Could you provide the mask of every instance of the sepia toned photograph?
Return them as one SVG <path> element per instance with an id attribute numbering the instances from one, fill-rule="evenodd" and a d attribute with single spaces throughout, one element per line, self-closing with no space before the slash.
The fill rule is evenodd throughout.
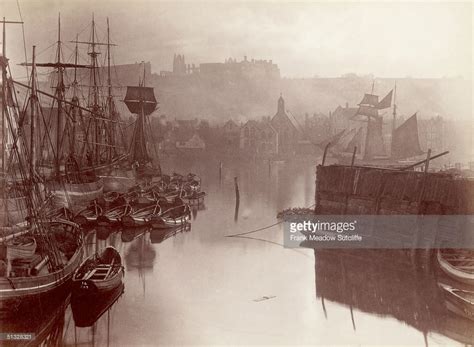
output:
<path id="1" fill-rule="evenodd" d="M 474 199 L 473 18 L 474 2 L 446 1 L 136 0 L 0 0 L 1 141 L 0 198 L 0 346 L 408 346 L 474 346 Z"/>

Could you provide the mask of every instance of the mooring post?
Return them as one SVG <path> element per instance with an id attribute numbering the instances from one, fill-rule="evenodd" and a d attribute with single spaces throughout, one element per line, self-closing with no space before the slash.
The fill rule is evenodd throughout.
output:
<path id="1" fill-rule="evenodd" d="M 431 149 L 428 149 L 426 161 L 424 172 L 426 174 L 428 172 L 430 160 L 431 153 Z"/>
<path id="2" fill-rule="evenodd" d="M 356 153 L 357 149 L 357 146 L 355 146 L 353 152 L 351 163 L 351 167 L 353 167 L 355 162 Z"/>
<path id="3" fill-rule="evenodd" d="M 223 165 L 221 160 L 219 163 L 219 182 L 223 181 L 222 180 L 222 171 Z"/>
<path id="4" fill-rule="evenodd" d="M 322 165 L 323 167 L 325 164 L 325 163 L 327 152 L 328 149 L 331 144 L 331 142 L 327 142 L 329 143 L 325 146 L 323 157 L 321 166 Z"/>
<path id="5" fill-rule="evenodd" d="M 240 200 L 240 196 L 238 184 L 238 177 L 234 177 L 235 192 L 236 196 L 235 212 L 234 216 L 234 220 L 236 223 L 238 219 L 238 215 Z"/>
<path id="6" fill-rule="evenodd" d="M 417 249 L 421 248 L 420 243 L 423 235 L 420 235 L 423 231 L 424 220 L 422 216 L 425 212 L 423 206 L 423 201 L 425 193 L 426 188 L 427 176 L 429 168 L 429 164 L 431 155 L 431 149 L 428 149 L 427 154 L 422 181 L 422 185 L 420 194 L 418 198 L 418 208 L 417 225 L 412 253 L 411 254 L 412 260 L 415 264 L 418 260 L 416 255 L 422 252 L 417 252 Z"/>

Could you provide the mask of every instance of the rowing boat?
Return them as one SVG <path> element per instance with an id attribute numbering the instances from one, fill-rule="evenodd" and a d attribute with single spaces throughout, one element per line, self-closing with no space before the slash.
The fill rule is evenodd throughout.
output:
<path id="1" fill-rule="evenodd" d="M 96 253 L 87 258 L 74 273 L 73 278 L 73 296 L 77 297 L 87 295 L 93 295 L 98 293 L 102 293 L 110 291 L 118 287 L 122 282 L 123 274 L 124 274 L 121 257 L 118 251 L 113 246 L 108 246 L 100 253 Z"/>
<path id="2" fill-rule="evenodd" d="M 453 279 L 466 284 L 474 285 L 474 251 L 470 250 L 446 249 L 439 249 L 437 255 L 438 262 L 440 267 L 447 275 Z"/>

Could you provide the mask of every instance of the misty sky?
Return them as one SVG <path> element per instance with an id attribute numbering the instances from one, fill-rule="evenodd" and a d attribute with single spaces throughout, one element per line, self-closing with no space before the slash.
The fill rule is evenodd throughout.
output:
<path id="1" fill-rule="evenodd" d="M 232 2 L 228 1 L 212 2 L 169 2 L 138 0 L 66 0 L 62 1 L 42 0 L 19 0 L 25 26 L 26 41 L 29 57 L 33 43 L 37 45 L 41 61 L 47 60 L 55 53 L 45 49 L 55 41 L 57 16 L 61 12 L 64 41 L 73 40 L 79 31 L 81 39 L 87 39 L 93 12 L 98 25 L 99 35 L 105 37 L 106 17 L 110 17 L 112 40 L 119 45 L 114 49 L 114 60 L 116 64 L 151 60 L 153 71 L 171 70 L 173 53 L 185 53 L 187 63 L 223 62 L 226 57 L 242 58 L 271 59 L 279 65 L 283 77 L 339 76 L 346 73 L 370 74 L 381 77 L 436 77 L 461 75 L 466 78 L 472 78 L 472 5 L 468 3 L 439 3 L 429 2 L 411 3 L 367 2 L 363 3 L 295 2 L 268 1 Z M 7 53 L 13 64 L 24 61 L 21 26 L 8 26 Z M 16 0 L 0 0 L 0 15 L 12 20 L 19 20 L 19 15 Z M 71 51 L 65 49 L 65 56 Z"/>

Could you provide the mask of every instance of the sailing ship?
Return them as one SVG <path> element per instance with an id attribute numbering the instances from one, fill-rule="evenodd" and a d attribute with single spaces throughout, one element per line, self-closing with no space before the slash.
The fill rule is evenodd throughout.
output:
<path id="1" fill-rule="evenodd" d="M 143 75 L 143 80 L 139 82 L 139 86 L 127 86 L 127 89 L 124 101 L 129 111 L 137 116 L 130 146 L 130 154 L 129 161 L 131 166 L 134 170 L 137 178 L 146 178 L 150 179 L 154 176 L 161 176 L 161 169 L 160 165 L 155 163 L 149 153 L 147 143 L 147 138 L 151 139 L 151 144 L 154 150 L 155 158 L 158 159 L 158 154 L 153 137 L 152 132 L 147 132 L 151 127 L 149 116 L 157 109 L 158 103 L 155 96 L 153 87 L 146 87 L 145 82 L 145 71 Z"/>
<path id="2" fill-rule="evenodd" d="M 22 184 L 18 179 L 18 171 L 11 159 L 13 143 L 14 139 L 9 133 L 8 129 L 10 125 L 8 120 L 17 119 L 20 114 L 17 106 L 16 95 L 12 93 L 12 86 L 7 74 L 8 68 L 8 60 L 6 56 L 6 24 L 20 24 L 23 22 L 7 21 L 4 18 L 1 22 L 3 27 L 2 54 L 0 57 L 0 67 L 2 75 L 1 80 L 1 112 L 2 116 L 1 125 L 2 132 L 1 137 L 1 161 L 0 184 L 0 233 L 4 236 L 12 231 L 14 227 L 25 227 L 28 213 L 28 205 Z"/>
<path id="3" fill-rule="evenodd" d="M 7 246 L 7 253 L 0 258 L 2 271 L 0 278 L 0 315 L 5 316 L 14 315 L 29 305 L 32 301 L 39 300 L 64 289 L 81 260 L 83 240 L 76 224 L 61 220 L 51 221 L 46 218 L 46 211 L 39 178 L 35 170 L 34 152 L 35 126 L 34 118 L 36 108 L 27 102 L 24 110 L 18 113 L 20 117 L 5 106 L 5 97 L 2 106 L 4 119 L 12 145 L 8 154 L 8 170 L 3 174 L 21 189 L 20 195 L 25 197 L 27 205 L 27 224 L 24 229 L 12 228 L 10 234 L 0 238 L 0 244 Z M 33 61 L 31 75 L 31 89 L 34 96 L 36 82 L 35 47 L 33 47 Z M 16 95 L 13 84 L 9 83 L 6 87 L 11 95 Z M 4 58 L 2 67 L 4 77 L 8 68 L 8 61 Z M 35 101 L 34 97 L 29 99 Z"/>
<path id="4" fill-rule="evenodd" d="M 62 61 L 63 43 L 61 37 L 61 21 L 58 17 L 58 36 L 56 44 L 56 61 L 46 63 L 35 63 L 35 67 L 53 68 L 53 73 L 56 79 L 54 94 L 50 94 L 38 89 L 36 85 L 31 86 L 31 97 L 27 103 L 31 105 L 33 115 L 31 121 L 36 129 L 35 135 L 30 138 L 36 149 L 33 153 L 34 171 L 43 178 L 43 182 L 48 193 L 54 196 L 54 205 L 67 207 L 72 209 L 78 206 L 82 206 L 102 195 L 103 187 L 102 183 L 95 173 L 93 165 L 88 167 L 86 160 L 90 164 L 98 164 L 90 158 L 90 152 L 84 153 L 86 146 L 82 146 L 81 151 L 77 150 L 79 137 L 84 137 L 86 142 L 92 140 L 87 136 L 90 129 L 84 126 L 92 123 L 96 125 L 95 134 L 99 131 L 97 123 L 107 118 L 100 111 L 96 103 L 87 108 L 80 105 L 77 93 L 77 69 L 84 69 L 97 70 L 95 65 L 78 64 L 77 57 L 77 49 L 74 63 L 69 63 Z M 72 85 L 72 100 L 67 99 L 66 69 L 74 69 L 74 81 Z M 46 115 L 38 101 L 37 94 L 46 95 L 51 101 Z M 95 63 L 97 56 L 92 44 L 91 58 Z M 30 66 L 34 63 L 25 63 L 24 65 Z"/>
<path id="5" fill-rule="evenodd" d="M 399 166 L 410 162 L 410 160 L 424 154 L 420 147 L 418 130 L 417 113 L 414 114 L 399 126 L 397 128 L 397 104 L 393 102 L 391 143 L 388 147 L 384 138 L 383 126 L 384 122 L 383 117 L 379 112 L 392 107 L 392 97 L 395 101 L 396 87 L 380 100 L 379 96 L 373 93 L 373 87 L 371 93 L 366 93 L 358 105 L 358 108 L 352 119 L 364 122 L 368 125 L 353 128 L 349 130 L 344 130 L 327 140 L 320 143 L 320 147 L 325 148 L 330 142 L 331 152 L 338 159 L 339 163 L 347 163 L 351 161 L 351 156 L 358 160 L 358 164 L 393 166 Z"/>

